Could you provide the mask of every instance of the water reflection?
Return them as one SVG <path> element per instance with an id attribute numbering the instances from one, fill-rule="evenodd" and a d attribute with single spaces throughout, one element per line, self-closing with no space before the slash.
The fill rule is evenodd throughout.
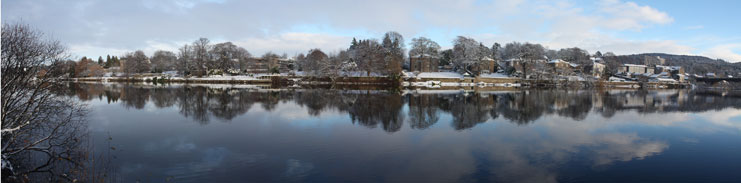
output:
<path id="1" fill-rule="evenodd" d="M 192 119 L 202 124 L 209 124 L 213 118 L 223 121 L 229 121 L 248 112 L 256 104 L 266 111 L 272 111 L 279 103 L 292 102 L 307 109 L 307 113 L 312 116 L 318 116 L 329 109 L 349 114 L 352 122 L 371 128 L 379 127 L 388 132 L 395 132 L 400 130 L 406 121 L 411 129 L 425 129 L 439 122 L 441 113 L 450 114 L 452 127 L 457 130 L 469 129 L 479 124 L 501 117 L 512 123 L 526 125 L 533 122 L 546 115 L 556 115 L 578 121 L 584 120 L 591 111 L 609 119 L 618 111 L 632 110 L 641 113 L 687 112 L 697 112 L 729 108 L 741 109 L 741 98 L 720 93 L 685 90 L 660 90 L 656 91 L 636 90 L 607 90 L 603 91 L 565 90 L 529 90 L 506 92 L 420 91 L 408 91 L 404 93 L 381 90 L 288 89 L 262 89 L 251 87 L 244 88 L 228 86 L 224 87 L 188 86 L 167 86 L 70 83 L 68 95 L 75 95 L 81 100 L 86 101 L 97 98 L 112 103 L 120 103 L 127 108 L 143 109 L 149 101 L 157 108 L 176 107 L 181 115 Z M 402 109 L 409 106 L 405 115 Z"/>
<path id="2" fill-rule="evenodd" d="M 474 92 L 413 90 L 400 92 L 381 90 L 291 89 L 266 89 L 249 86 L 214 85 L 210 87 L 174 85 L 168 86 L 102 84 L 71 84 L 68 90 L 62 92 L 93 104 L 95 120 L 92 127 L 110 131 L 120 149 L 115 167 L 125 183 L 140 180 L 144 182 L 343 182 L 362 180 L 376 182 L 617 182 L 652 181 L 678 182 L 688 180 L 715 182 L 741 179 L 737 174 L 740 149 L 727 147 L 741 147 L 739 130 L 741 126 L 741 98 L 729 94 L 683 90 L 638 91 L 630 90 L 583 91 L 563 90 L 485 91 Z M 707 167 L 708 171 L 697 171 L 696 166 Z"/>

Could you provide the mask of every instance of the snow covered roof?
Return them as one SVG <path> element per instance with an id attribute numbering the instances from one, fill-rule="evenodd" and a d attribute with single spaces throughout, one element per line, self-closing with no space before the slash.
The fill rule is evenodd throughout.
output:
<path id="1" fill-rule="evenodd" d="M 420 78 L 461 78 L 463 77 L 461 74 L 452 72 L 424 72 L 417 74 L 417 77 Z"/>
<path id="2" fill-rule="evenodd" d="M 549 63 L 569 63 L 560 59 L 555 59 L 548 62 Z"/>
<path id="3" fill-rule="evenodd" d="M 655 78 L 656 81 L 661 82 L 676 82 L 676 80 L 669 78 Z"/>
<path id="4" fill-rule="evenodd" d="M 484 60 L 490 61 L 495 60 L 487 56 L 486 56 L 483 58 L 481 59 Z"/>
<path id="5" fill-rule="evenodd" d="M 428 54 L 418 54 L 411 57 L 417 58 L 426 57 L 438 58 L 437 57 L 439 56 L 436 56 Z"/>
<path id="6" fill-rule="evenodd" d="M 483 74 L 479 75 L 479 77 L 484 78 L 509 78 L 509 76 L 499 73 L 486 73 L 488 74 Z"/>
<path id="7" fill-rule="evenodd" d="M 631 64 L 624 64 L 624 66 L 631 67 L 648 67 L 645 65 Z"/>
<path id="8" fill-rule="evenodd" d="M 568 64 L 572 67 L 578 67 L 579 65 L 580 64 L 570 63 Z"/>

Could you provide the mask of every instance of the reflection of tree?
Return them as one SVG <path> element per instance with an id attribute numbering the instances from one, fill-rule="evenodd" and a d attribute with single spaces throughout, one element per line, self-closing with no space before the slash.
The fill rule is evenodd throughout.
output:
<path id="1" fill-rule="evenodd" d="M 360 123 L 367 126 L 376 126 L 376 124 L 381 123 L 384 130 L 390 132 L 394 132 L 400 130 L 403 124 L 404 117 L 401 112 L 401 109 L 403 105 L 401 97 L 397 94 L 381 93 L 383 94 L 373 94 L 367 93 L 364 95 L 360 95 L 356 101 L 351 107 L 349 112 L 354 122 L 356 120 Z"/>
<path id="2" fill-rule="evenodd" d="M 175 95 L 175 90 L 168 89 L 162 88 L 154 88 L 151 95 L 151 99 L 156 107 L 160 108 L 169 107 L 175 105 L 176 101 L 176 98 L 171 96 Z"/>
<path id="3" fill-rule="evenodd" d="M 410 127 L 416 129 L 425 129 L 429 127 L 438 122 L 439 118 L 438 109 L 438 95 L 411 95 L 409 98 L 409 111 L 408 113 L 409 117 Z"/>
<path id="4" fill-rule="evenodd" d="M 546 107 L 545 105 L 544 107 L 545 101 L 540 101 L 537 95 L 530 95 L 525 91 L 509 94 L 503 96 L 503 101 L 497 109 L 499 109 L 504 118 L 508 119 L 515 123 L 520 124 L 526 124 L 540 118 L 543 114 Z"/>
<path id="5" fill-rule="evenodd" d="M 129 85 L 125 85 L 121 90 L 121 100 L 124 106 L 129 107 L 133 107 L 137 109 L 143 109 L 146 104 L 149 98 L 150 90 L 144 88 L 131 86 Z"/>
<path id="6" fill-rule="evenodd" d="M 344 90 L 322 89 L 280 90 L 263 90 L 232 88 L 211 88 L 199 86 L 167 87 L 124 85 L 70 84 L 70 90 L 59 90 L 58 93 L 69 96 L 75 96 L 82 100 L 88 100 L 104 95 L 109 103 L 120 101 L 125 107 L 143 108 L 149 100 L 158 108 L 175 106 L 180 110 L 180 114 L 203 124 L 208 124 L 212 117 L 225 121 L 229 121 L 248 112 L 255 103 L 259 103 L 264 110 L 271 111 L 282 101 L 290 101 L 306 109 L 309 115 L 318 116 L 330 109 L 349 114 L 353 122 L 369 127 L 375 127 L 379 125 L 388 132 L 394 132 L 401 129 L 406 114 L 409 127 L 416 129 L 425 129 L 437 123 L 445 112 L 452 116 L 451 125 L 458 130 L 471 128 L 490 119 L 502 118 L 516 124 L 530 124 L 544 115 L 556 115 L 582 121 L 593 110 L 605 117 L 611 117 L 619 111 L 632 110 L 643 113 L 695 111 L 702 111 L 730 107 L 741 108 L 741 100 L 737 97 L 731 97 L 720 93 L 668 90 L 670 91 L 578 91 L 556 90 L 525 90 L 516 92 L 449 94 L 415 94 L 407 96 L 376 90 Z M 402 114 L 402 107 L 408 101 L 409 110 Z"/>
<path id="7" fill-rule="evenodd" d="M 493 106 L 496 101 L 496 97 L 490 97 L 482 98 L 481 95 L 475 94 L 468 95 L 457 95 L 450 97 L 448 101 L 449 111 L 453 117 L 453 121 L 452 126 L 457 130 L 467 129 L 484 122 L 489 119 L 489 111 Z"/>

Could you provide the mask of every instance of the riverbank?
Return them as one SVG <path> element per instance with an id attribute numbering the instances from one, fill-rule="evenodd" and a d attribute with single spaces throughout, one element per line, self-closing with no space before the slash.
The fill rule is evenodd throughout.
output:
<path id="1" fill-rule="evenodd" d="M 475 88 L 518 88 L 522 87 L 533 88 L 630 88 L 636 89 L 641 88 L 655 88 L 664 89 L 687 88 L 692 86 L 688 83 L 672 83 L 650 82 L 621 81 L 617 82 L 609 81 L 595 81 L 579 80 L 557 79 L 526 79 L 510 77 L 459 77 L 443 75 L 436 75 L 421 77 L 404 77 L 396 79 L 389 77 L 317 77 L 297 76 L 275 75 L 263 75 L 259 76 L 223 76 L 201 77 L 163 77 L 151 76 L 129 77 L 96 77 L 76 78 L 64 79 L 68 81 L 81 82 L 81 81 L 90 82 L 134 82 L 157 83 L 181 83 L 204 84 L 257 84 L 281 86 L 308 85 L 308 86 L 331 85 L 383 86 L 388 87 L 420 88 L 437 89 Z"/>

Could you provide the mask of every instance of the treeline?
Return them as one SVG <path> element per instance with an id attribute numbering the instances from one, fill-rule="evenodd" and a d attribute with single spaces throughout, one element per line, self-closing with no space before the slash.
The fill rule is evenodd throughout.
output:
<path id="1" fill-rule="evenodd" d="M 346 75 L 385 76 L 399 76 L 403 68 L 409 68 L 408 57 L 433 57 L 439 60 L 439 66 L 447 67 L 452 71 L 477 74 L 470 69 L 491 60 L 502 61 L 514 61 L 519 68 L 517 72 L 522 76 L 535 75 L 535 78 L 547 73 L 544 60 L 560 59 L 580 66 L 577 74 L 590 74 L 592 67 L 592 57 L 605 58 L 607 76 L 615 73 L 620 64 L 630 63 L 641 64 L 645 55 L 660 55 L 668 60 L 669 65 L 684 66 L 691 73 L 704 73 L 718 70 L 731 73 L 741 70 L 741 64 L 733 65 L 721 60 L 711 60 L 705 57 L 687 56 L 676 56 L 664 54 L 647 54 L 620 56 L 607 52 L 603 54 L 599 51 L 591 54 L 586 50 L 577 47 L 554 50 L 537 43 L 527 43 L 513 42 L 502 45 L 498 43 L 488 46 L 470 37 L 458 36 L 453 42 L 453 48 L 444 50 L 434 41 L 425 37 L 411 38 L 411 46 L 407 53 L 404 36 L 396 32 L 391 31 L 384 34 L 381 39 L 352 39 L 348 48 L 329 52 L 316 48 L 290 58 L 285 54 L 280 56 L 272 52 L 268 52 L 256 59 L 246 49 L 229 42 L 213 44 L 206 38 L 201 38 L 190 44 L 183 45 L 175 52 L 164 50 L 158 50 L 150 57 L 140 50 L 124 54 L 121 58 L 108 56 L 105 61 L 100 56 L 97 65 L 106 68 L 120 66 L 120 72 L 127 74 L 142 73 L 159 73 L 167 71 L 175 71 L 183 75 L 190 75 L 194 73 L 205 74 L 248 74 L 250 67 L 257 65 L 272 73 L 286 72 L 301 73 L 307 76 L 334 77 Z M 93 60 L 82 58 L 70 72 L 77 77 L 98 76 L 102 74 Z M 511 75 L 516 69 L 499 66 Z M 285 60 L 289 63 L 277 63 L 277 59 Z M 289 64 L 284 70 L 281 64 Z"/>

